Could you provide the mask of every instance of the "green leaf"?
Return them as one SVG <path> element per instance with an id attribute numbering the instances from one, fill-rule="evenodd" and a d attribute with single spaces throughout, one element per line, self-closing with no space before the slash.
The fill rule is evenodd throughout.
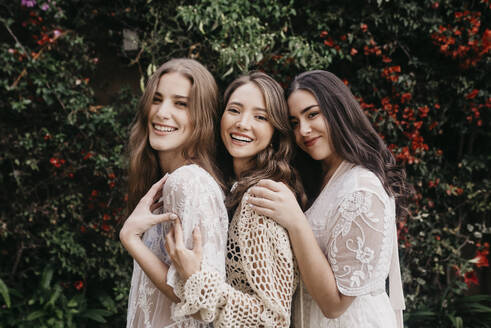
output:
<path id="1" fill-rule="evenodd" d="M 27 316 L 26 320 L 28 321 L 32 321 L 42 317 L 45 315 L 45 312 L 40 310 L 32 312 Z"/>
<path id="2" fill-rule="evenodd" d="M 1 278 L 0 280 L 0 293 L 2 296 L 7 307 L 8 308 L 10 308 L 11 304 L 11 302 L 8 288 Z"/>

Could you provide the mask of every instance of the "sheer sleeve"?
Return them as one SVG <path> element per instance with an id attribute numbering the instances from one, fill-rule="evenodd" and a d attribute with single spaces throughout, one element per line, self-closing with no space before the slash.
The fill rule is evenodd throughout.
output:
<path id="1" fill-rule="evenodd" d="M 289 327 L 290 321 L 291 302 L 297 281 L 297 275 L 288 236 L 285 230 L 269 218 L 259 215 L 250 209 L 243 201 L 239 210 L 237 243 L 240 248 L 240 255 L 246 280 L 252 291 L 249 293 L 238 289 L 226 283 L 219 274 L 203 266 L 202 270 L 192 275 L 183 286 L 183 302 L 176 305 L 176 309 L 182 316 L 200 311 L 202 319 L 208 322 L 213 321 L 216 327 L 226 327 L 237 326 L 254 327 L 258 326 L 271 327 Z"/>
<path id="2" fill-rule="evenodd" d="M 385 281 L 389 271 L 394 234 L 394 216 L 389 198 L 378 197 L 376 193 L 364 190 L 350 193 L 344 196 L 340 202 L 335 215 L 335 225 L 329 237 L 328 248 L 328 258 L 335 276 L 336 282 L 339 290 L 343 295 L 356 296 L 372 293 L 377 293 L 385 290 Z"/>
<path id="3" fill-rule="evenodd" d="M 196 166 L 188 166 L 180 169 L 170 176 L 164 187 L 164 211 L 172 212 L 178 215 L 181 220 L 185 245 L 189 248 L 193 248 L 193 242 L 192 233 L 195 227 L 199 225 L 202 236 L 203 248 L 203 265 L 212 269 L 218 273 L 221 277 L 225 278 L 225 262 L 226 242 L 228 227 L 228 219 L 221 190 L 211 176 L 210 176 L 200 168 Z M 167 284 L 175 288 L 179 279 L 175 266 L 171 262 L 167 277 Z"/>

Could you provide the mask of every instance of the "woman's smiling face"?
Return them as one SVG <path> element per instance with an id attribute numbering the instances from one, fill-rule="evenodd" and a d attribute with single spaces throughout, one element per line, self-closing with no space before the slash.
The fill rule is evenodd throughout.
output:
<path id="1" fill-rule="evenodd" d="M 245 169 L 249 166 L 251 161 L 256 155 L 267 147 L 270 143 L 274 132 L 274 128 L 268 119 L 264 97 L 260 89 L 253 83 L 249 82 L 237 88 L 230 96 L 221 120 L 221 138 L 227 150 L 234 160 L 234 167 L 237 165 Z"/>

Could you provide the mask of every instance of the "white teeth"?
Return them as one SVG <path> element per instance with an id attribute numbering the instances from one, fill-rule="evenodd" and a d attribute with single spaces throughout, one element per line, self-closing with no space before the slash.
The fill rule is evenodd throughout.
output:
<path id="1" fill-rule="evenodd" d="M 159 131 L 164 132 L 172 132 L 178 129 L 175 129 L 177 128 L 162 126 L 154 124 L 154 128 Z"/>
<path id="2" fill-rule="evenodd" d="M 246 137 L 233 134 L 231 134 L 232 139 L 233 139 L 246 142 L 250 142 L 253 140 L 250 138 Z"/>

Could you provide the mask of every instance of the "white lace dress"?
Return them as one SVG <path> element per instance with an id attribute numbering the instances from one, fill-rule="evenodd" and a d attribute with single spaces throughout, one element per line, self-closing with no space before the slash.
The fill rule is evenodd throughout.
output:
<path id="1" fill-rule="evenodd" d="M 294 259 L 289 240 L 286 230 L 270 219 L 266 217 L 259 215 L 248 206 L 244 199 L 250 194 L 246 193 L 230 224 L 226 265 L 227 277 L 226 282 L 221 275 L 214 270 L 203 266 L 202 270 L 192 275 L 186 282 L 175 289 L 177 296 L 183 301 L 175 306 L 175 316 L 181 316 L 200 311 L 201 317 L 205 320 L 213 323 L 215 327 L 290 327 L 290 319 L 292 298 L 298 281 L 298 275 L 295 269 Z"/>
<path id="2" fill-rule="evenodd" d="M 345 295 L 357 297 L 341 316 L 335 319 L 326 318 L 319 307 L 304 288 L 298 291 L 295 297 L 294 310 L 295 327 L 324 328 L 358 328 L 383 328 L 402 327 L 402 311 L 404 305 L 397 248 L 397 238 L 395 220 L 395 200 L 388 196 L 378 178 L 368 170 L 344 161 L 339 167 L 313 204 L 305 213 L 319 245 L 331 265 L 339 291 Z M 386 281 L 390 272 L 390 300 L 386 292 Z"/>
<path id="3" fill-rule="evenodd" d="M 186 247 L 193 248 L 192 230 L 199 225 L 202 236 L 203 246 L 203 265 L 212 268 L 222 280 L 225 276 L 225 256 L 228 226 L 228 218 L 226 209 L 224 205 L 224 194 L 214 179 L 203 169 L 197 165 L 192 164 L 180 167 L 170 174 L 163 188 L 163 212 L 171 212 L 177 214 L 182 221 L 183 235 Z M 200 327 L 208 327 L 209 325 L 188 317 L 181 317 L 178 321 L 173 320 L 171 311 L 172 301 L 159 291 L 135 261 L 131 283 L 129 298 L 127 321 L 127 328 Z M 178 284 L 179 280 L 178 274 L 165 249 L 165 236 L 171 227 L 171 223 L 164 223 L 153 226 L 143 235 L 143 242 L 157 257 L 170 266 L 167 277 L 167 284 L 175 288 Z"/>

